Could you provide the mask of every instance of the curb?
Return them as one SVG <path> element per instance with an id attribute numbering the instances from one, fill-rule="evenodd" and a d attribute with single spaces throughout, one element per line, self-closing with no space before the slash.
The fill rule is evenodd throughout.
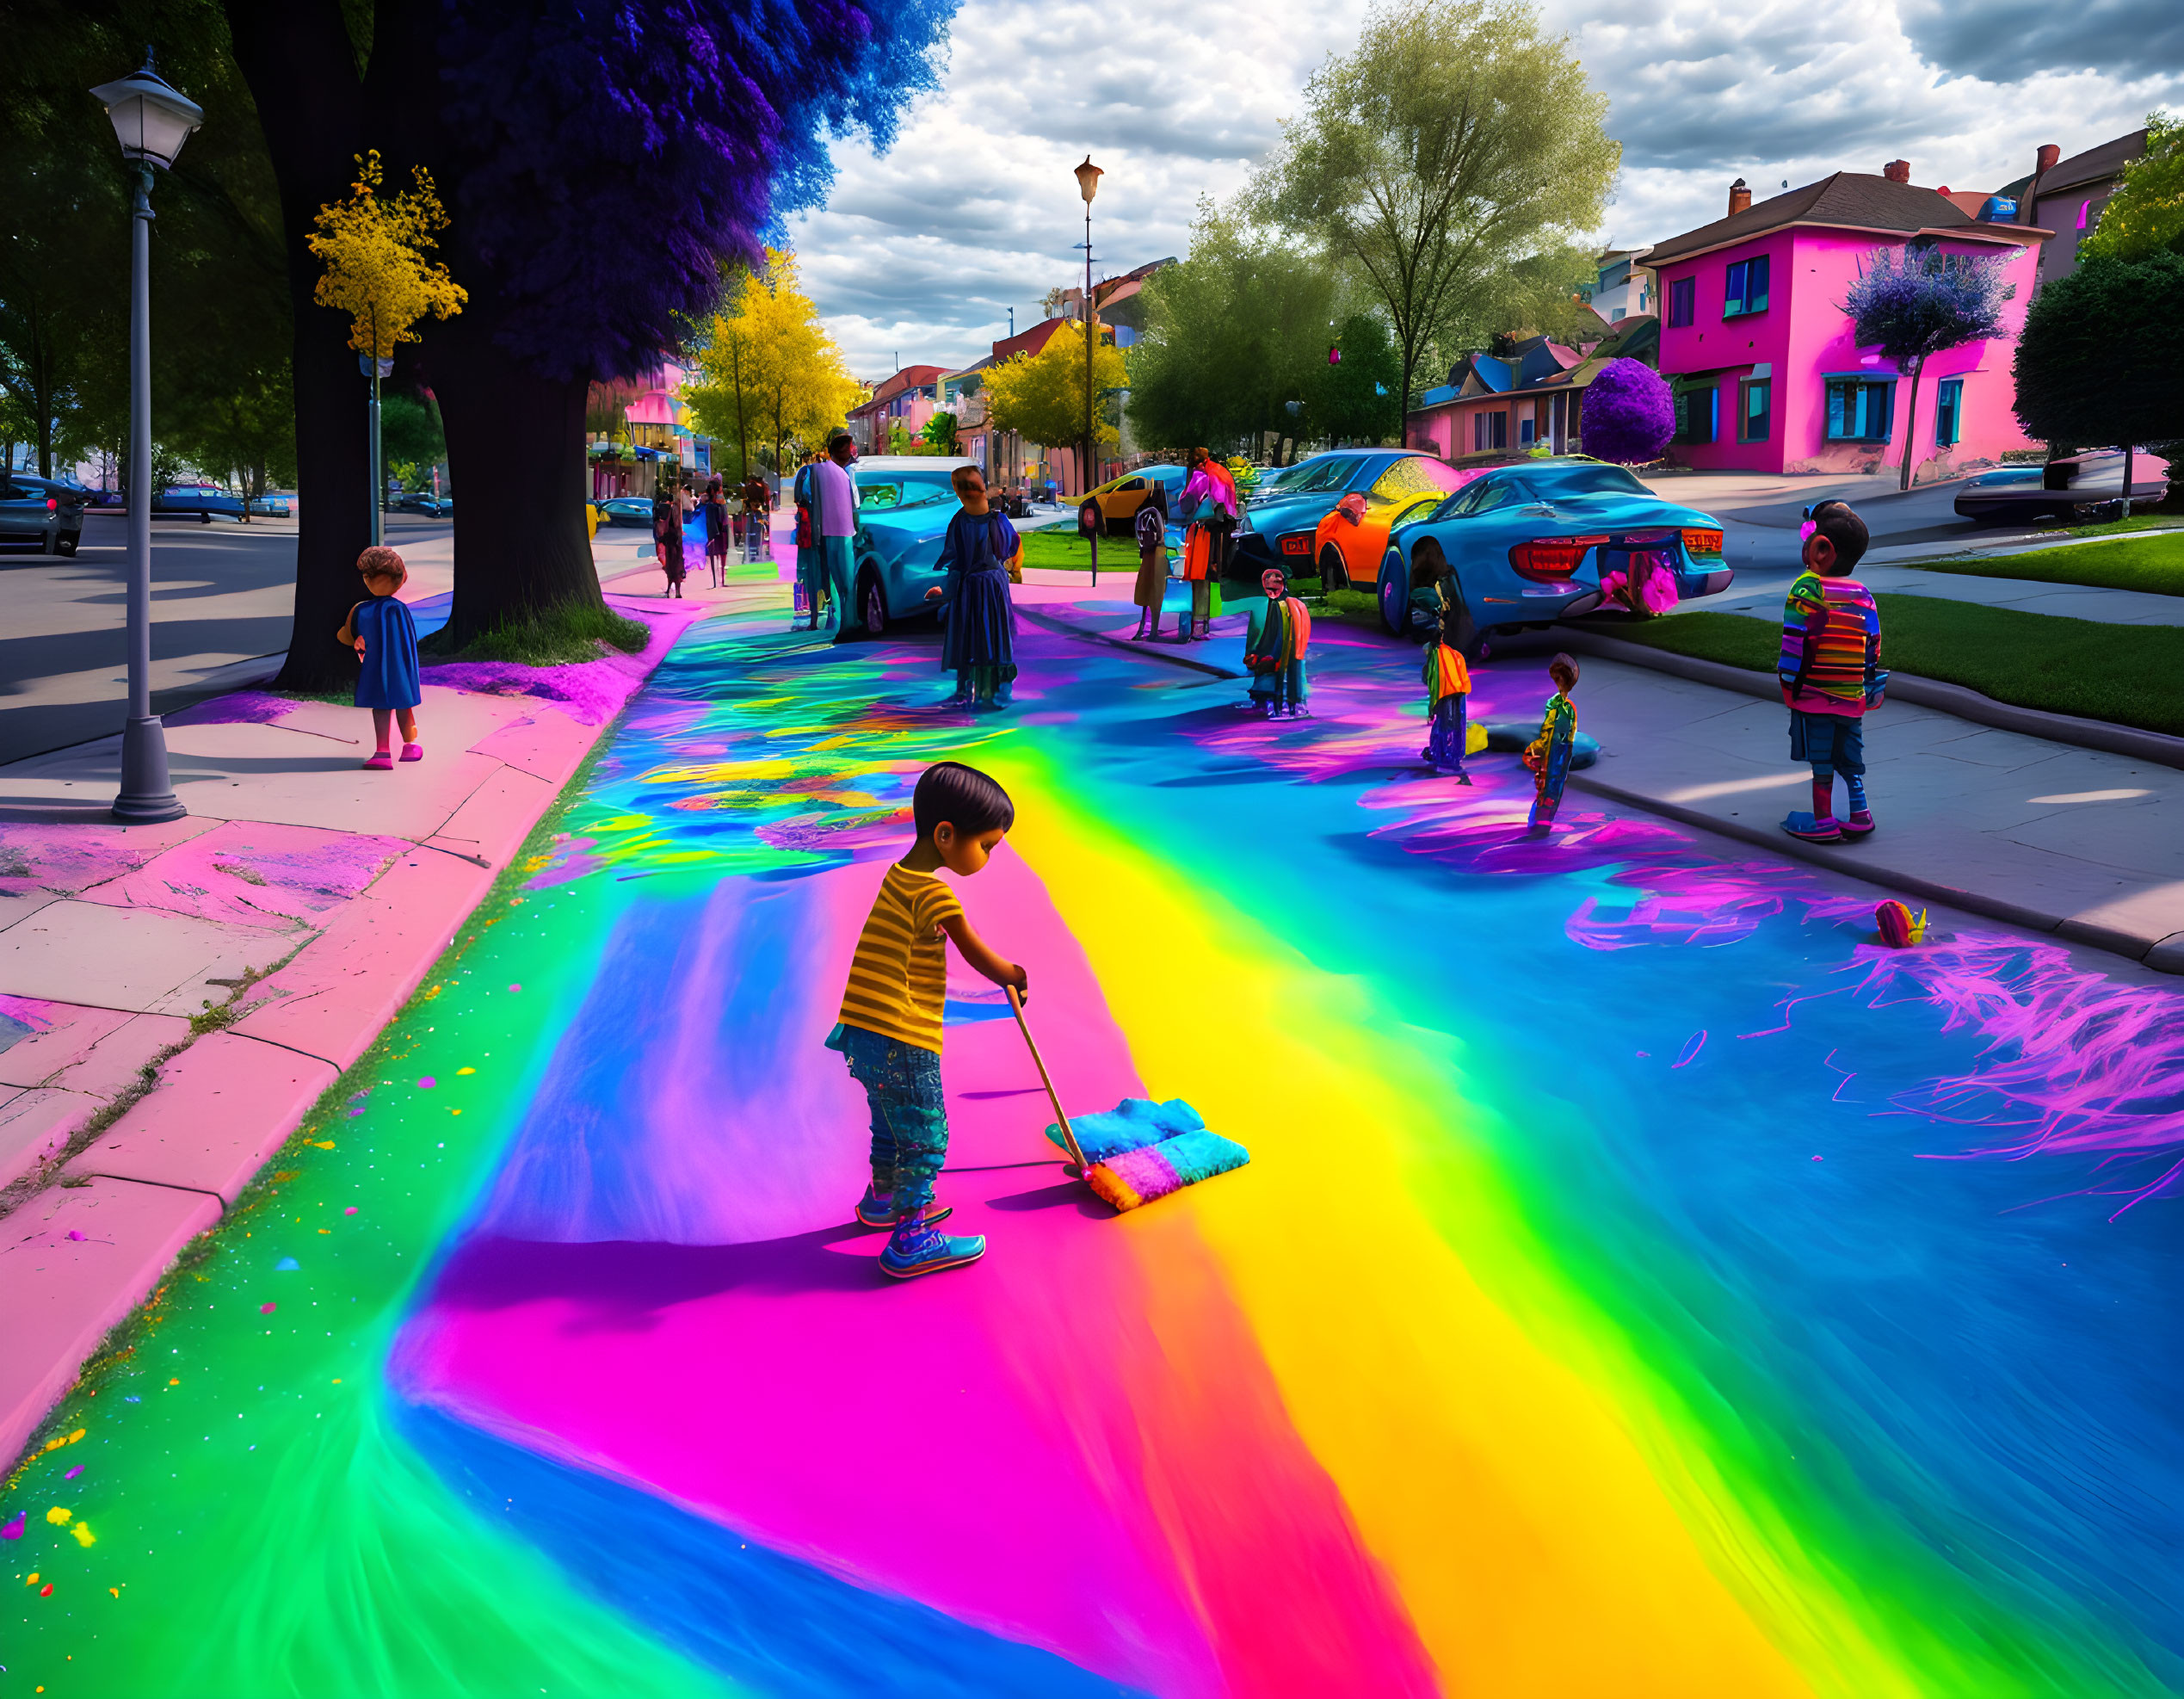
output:
<path id="1" fill-rule="evenodd" d="M 2184 738 L 2137 728 L 2002 703 L 1964 686 L 1894 672 L 1887 683 L 1889 698 L 1911 705 L 1934 708 L 1991 727 L 2184 769 Z M 1556 633 L 1567 647 L 1582 653 L 1640 666 L 1772 701 L 1780 701 L 1780 689 L 1772 675 L 1657 649 L 1576 627 L 1558 627 Z"/>
<path id="2" fill-rule="evenodd" d="M 1089 630 L 1069 621 L 1049 616 L 1043 616 L 1026 606 L 1016 609 L 1017 617 L 1053 633 L 1089 642 L 1101 644 L 1170 664 L 1222 678 L 1241 680 L 1249 676 L 1241 670 L 1194 658 L 1147 644 L 1138 643 Z"/>
<path id="3" fill-rule="evenodd" d="M 99 1343 L 156 1291 L 194 1239 L 219 1224 L 228 1207 L 406 1002 L 588 756 L 620 719 L 619 710 L 595 726 L 546 721 L 551 733 L 509 746 L 498 773 L 481 784 L 429 839 L 410 844 L 376 880 L 238 1002 L 240 1015 L 226 1030 L 208 1033 L 161 1063 L 158 1082 L 0 1225 L 0 1460 L 15 1461 L 38 1426 L 69 1393 Z M 637 677 L 633 695 L 699 615 L 685 622 Z"/>

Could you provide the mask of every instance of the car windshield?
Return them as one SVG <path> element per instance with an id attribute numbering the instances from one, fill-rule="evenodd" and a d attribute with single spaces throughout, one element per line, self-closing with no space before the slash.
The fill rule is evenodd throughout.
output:
<path id="1" fill-rule="evenodd" d="M 1321 492 L 1342 489 L 1370 463 L 1362 456 L 1330 455 L 1304 463 L 1271 493 L 1280 497 Z"/>
<path id="2" fill-rule="evenodd" d="M 1427 456 L 1413 455 L 1398 460 L 1388 466 L 1373 483 L 1370 494 L 1376 504 L 1404 500 L 1419 495 L 1452 491 L 1463 484 L 1462 475 L 1441 460 Z"/>
<path id="3" fill-rule="evenodd" d="M 1616 495 L 1648 495 L 1652 492 L 1626 468 L 1602 464 L 1599 465 L 1570 465 L 1534 468 L 1534 474 L 1543 491 L 1552 497 L 1580 497 Z"/>
<path id="4" fill-rule="evenodd" d="M 859 474 L 856 479 L 860 509 L 883 510 L 912 507 L 935 502 L 953 496 L 953 488 L 947 473 L 917 472 L 904 473 Z"/>

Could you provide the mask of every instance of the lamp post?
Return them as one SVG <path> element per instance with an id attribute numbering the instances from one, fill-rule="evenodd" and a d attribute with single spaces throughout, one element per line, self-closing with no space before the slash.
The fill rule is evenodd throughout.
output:
<path id="1" fill-rule="evenodd" d="M 1093 302 L 1090 209 L 1103 170 L 1093 164 L 1089 156 L 1074 171 L 1085 207 L 1085 278 L 1083 316 L 1086 336 L 1085 444 L 1083 493 L 1088 497 L 1095 481 L 1096 444 L 1093 429 L 1093 376 L 1097 323 Z M 1103 522 L 1096 510 L 1090 539 L 1092 585 L 1097 586 L 1099 535 Z"/>
<path id="2" fill-rule="evenodd" d="M 152 473 L 149 300 L 149 198 L 154 166 L 170 170 L 186 138 L 202 124 L 203 111 L 157 76 L 149 46 L 143 68 L 132 75 L 89 91 L 105 107 L 135 178 L 132 207 L 131 379 L 131 485 L 128 507 L 129 553 L 126 608 L 128 706 L 122 737 L 120 790 L 111 811 L 124 824 L 156 823 L 181 818 L 188 812 L 170 786 L 162 722 L 151 714 L 150 696 L 150 513 Z"/>

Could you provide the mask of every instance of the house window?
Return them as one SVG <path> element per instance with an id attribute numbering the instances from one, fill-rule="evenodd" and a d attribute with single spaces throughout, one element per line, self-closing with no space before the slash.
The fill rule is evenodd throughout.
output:
<path id="1" fill-rule="evenodd" d="M 1739 441 L 1748 442 L 1763 442 L 1768 439 L 1771 407 L 1771 380 L 1747 380 L 1743 384 L 1739 424 Z"/>
<path id="2" fill-rule="evenodd" d="M 1963 380 L 1959 379 L 1943 380 L 1940 384 L 1936 413 L 1936 443 L 1944 447 L 1954 446 L 1960 439 Z"/>
<path id="3" fill-rule="evenodd" d="M 1529 410 L 1519 421 L 1519 442 L 1521 447 L 1529 447 L 1534 442 L 1536 433 L 1536 417 Z"/>
<path id="4" fill-rule="evenodd" d="M 1506 448 L 1508 417 L 1506 411 L 1482 411 L 1473 414 L 1473 452 Z"/>
<path id="5" fill-rule="evenodd" d="M 1689 327 L 1695 322 L 1695 278 L 1687 277 L 1673 281 L 1669 287 L 1669 324 L 1671 328 Z"/>
<path id="6" fill-rule="evenodd" d="M 1829 380 L 1827 385 L 1827 441 L 1885 442 L 1891 437 L 1894 382 L 1845 379 Z"/>
<path id="7" fill-rule="evenodd" d="M 1677 442 L 1687 444 L 1707 444 L 1717 441 L 1719 387 L 1711 385 L 1678 389 L 1675 399 Z"/>
<path id="8" fill-rule="evenodd" d="M 1763 256 L 1728 266 L 1724 314 L 1724 318 L 1762 312 L 1768 306 L 1770 263 L 1769 257 Z"/>

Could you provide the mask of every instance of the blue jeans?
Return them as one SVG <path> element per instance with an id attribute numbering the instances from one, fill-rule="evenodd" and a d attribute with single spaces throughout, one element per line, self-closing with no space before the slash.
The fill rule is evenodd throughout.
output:
<path id="1" fill-rule="evenodd" d="M 843 1025 L 838 1047 L 845 1053 L 851 1075 L 865 1087 L 871 1115 L 871 1161 L 877 1185 L 881 1176 L 893 1172 L 892 1194 L 898 1211 L 906 1216 L 932 1202 L 936 1177 L 945 1160 L 949 1139 L 938 1053 L 858 1027 Z"/>
<path id="2" fill-rule="evenodd" d="M 852 538 L 830 536 L 821 539 L 818 589 L 822 596 L 832 598 L 833 609 L 830 623 L 837 634 L 847 630 L 853 618 L 851 591 L 852 559 Z"/>

